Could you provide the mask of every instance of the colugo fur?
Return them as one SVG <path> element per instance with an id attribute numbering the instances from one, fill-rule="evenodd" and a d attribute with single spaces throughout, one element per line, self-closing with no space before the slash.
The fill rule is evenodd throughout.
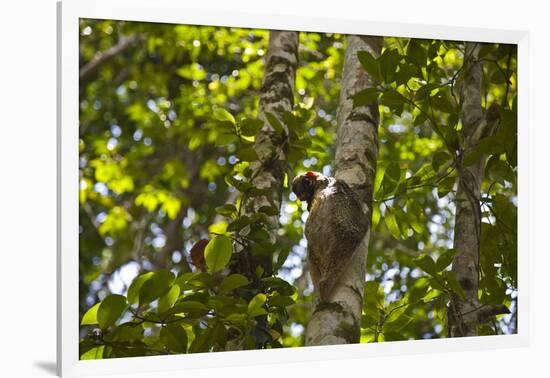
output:
<path id="1" fill-rule="evenodd" d="M 292 183 L 292 190 L 301 201 L 306 201 L 309 215 L 305 225 L 305 236 L 308 242 L 308 260 L 312 281 L 321 301 L 330 301 L 334 287 L 341 277 L 357 248 L 362 241 L 368 229 L 368 220 L 361 203 L 354 191 L 344 182 L 317 172 L 310 172 L 295 177 Z"/>

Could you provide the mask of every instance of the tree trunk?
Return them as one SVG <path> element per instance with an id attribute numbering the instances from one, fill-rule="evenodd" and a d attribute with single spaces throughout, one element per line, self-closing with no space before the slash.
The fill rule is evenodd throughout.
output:
<path id="1" fill-rule="evenodd" d="M 267 206 L 275 208 L 278 215 L 281 206 L 288 149 L 288 129 L 283 120 L 283 115 L 293 110 L 296 72 L 298 61 L 298 32 L 280 31 L 271 31 L 269 41 L 265 63 L 265 71 L 263 83 L 260 90 L 258 118 L 263 121 L 263 125 L 257 133 L 255 138 L 254 149 L 258 157 L 250 166 L 252 172 L 251 179 L 254 188 L 262 190 L 263 194 L 253 197 L 249 201 L 243 193 L 242 201 L 246 201 L 244 210 L 246 214 L 251 215 L 257 213 L 261 207 Z M 248 274 L 254 277 L 256 264 L 263 265 L 266 274 L 271 275 L 271 260 L 264 257 L 257 261 L 252 261 L 249 251 L 245 251 L 246 266 L 254 268 Z M 271 243 L 275 244 L 277 240 L 277 231 L 279 227 L 279 215 L 268 216 L 266 228 Z M 275 116 L 282 126 L 282 130 L 277 131 L 269 121 L 269 116 Z M 243 249 L 241 245 L 236 245 L 237 250 Z"/>
<path id="2" fill-rule="evenodd" d="M 258 160 L 251 164 L 253 183 L 254 187 L 267 190 L 265 195 L 255 197 L 247 211 L 253 213 L 263 206 L 272 206 L 280 210 L 282 196 L 288 148 L 288 130 L 282 119 L 284 113 L 292 111 L 294 103 L 294 90 L 298 57 L 298 33 L 286 31 L 271 31 L 265 64 L 265 75 L 260 94 L 258 118 L 265 123 L 256 135 L 254 148 L 258 156 Z M 269 232 L 274 242 L 279 223 L 277 215 L 270 217 Z M 284 130 L 278 133 L 268 121 L 267 114 L 272 113 L 281 123 Z"/>
<path id="3" fill-rule="evenodd" d="M 297 65 L 298 61 L 298 32 L 284 31 L 270 31 L 270 35 L 265 64 L 265 74 L 259 97 L 259 107 L 258 118 L 264 123 L 255 138 L 254 148 L 258 156 L 257 160 L 251 163 L 253 187 L 266 191 L 262 195 L 254 197 L 246 203 L 244 210 L 246 214 L 255 214 L 262 206 L 269 206 L 280 210 L 284 185 L 284 180 L 287 163 L 288 141 L 288 129 L 282 119 L 284 113 L 292 111 L 294 103 L 294 91 Z M 268 216 L 267 230 L 272 243 L 276 243 L 279 224 L 279 215 Z M 236 251 L 245 253 L 244 261 L 239 262 L 247 266 L 246 270 L 250 270 L 249 275 L 255 275 L 254 265 L 259 261 L 253 261 L 249 251 L 245 250 L 242 245 L 236 244 Z M 245 337 L 227 341 L 225 350 L 241 350 L 245 348 Z M 275 116 L 283 126 L 283 130 L 278 133 L 268 120 L 268 114 Z M 270 274 L 271 259 L 261 265 L 270 265 L 265 274 Z M 259 318 L 258 323 L 260 328 L 267 319 Z M 245 200 L 245 194 L 241 200 Z"/>
<path id="4" fill-rule="evenodd" d="M 359 342 L 367 252 L 370 232 L 370 221 L 372 217 L 372 199 L 378 149 L 378 123 L 379 119 L 378 106 L 376 100 L 368 106 L 353 108 L 353 96 L 360 91 L 373 86 L 373 82 L 358 60 L 357 51 L 366 50 L 376 57 L 380 55 L 383 42 L 382 37 L 348 36 L 343 75 L 341 85 L 340 103 L 338 111 L 338 129 L 335 162 L 335 178 L 346 182 L 359 196 L 363 204 L 365 215 L 369 220 L 368 230 L 362 242 L 353 253 L 350 263 L 335 286 L 331 303 L 321 302 L 316 305 L 306 331 L 306 345 L 346 344 Z"/>
<path id="5" fill-rule="evenodd" d="M 454 233 L 454 244 L 455 254 L 452 266 L 452 270 L 464 293 L 464 299 L 457 295 L 453 295 L 449 312 L 448 320 L 449 334 L 453 337 L 477 335 L 477 326 L 492 316 L 507 312 L 506 306 L 481 305 L 478 299 L 479 266 L 481 231 L 481 216 L 480 199 L 481 185 L 483 180 L 486 156 L 481 156 L 472 164 L 466 167 L 459 160 L 457 170 L 459 172 L 458 187 L 455 201 L 456 213 Z M 486 115 L 482 106 L 482 89 L 483 67 L 478 55 L 481 45 L 477 43 L 466 43 L 464 62 L 464 76 L 460 87 L 462 131 L 464 143 L 464 150 L 463 157 L 468 155 L 479 143 L 483 138 L 492 135 L 498 123 L 498 110 L 490 107 Z"/>

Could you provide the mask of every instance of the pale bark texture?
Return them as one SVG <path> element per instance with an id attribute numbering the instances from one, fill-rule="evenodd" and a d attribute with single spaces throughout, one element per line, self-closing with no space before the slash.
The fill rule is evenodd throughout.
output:
<path id="1" fill-rule="evenodd" d="M 266 190 L 266 195 L 255 197 L 247 211 L 253 213 L 263 206 L 272 206 L 280 210 L 287 160 L 288 144 L 288 130 L 282 119 L 284 113 L 292 111 L 294 103 L 294 91 L 297 65 L 298 61 L 298 33 L 289 31 L 271 31 L 269 41 L 265 63 L 265 75 L 260 94 L 258 118 L 265 123 L 256 135 L 254 148 L 259 159 L 251 164 L 254 187 Z M 278 216 L 270 216 L 269 230 L 273 243 L 276 239 L 276 232 L 279 225 Z M 267 113 L 274 115 L 281 123 L 283 127 L 283 132 L 277 132 L 267 120 Z"/>
<path id="2" fill-rule="evenodd" d="M 265 63 L 265 74 L 259 97 L 259 107 L 258 118 L 263 121 L 263 125 L 256 135 L 254 148 L 258 156 L 257 160 L 251 163 L 252 175 L 252 183 L 255 188 L 265 190 L 264 194 L 252 198 L 245 207 L 245 214 L 255 214 L 262 206 L 271 206 L 279 210 L 281 206 L 288 149 L 288 129 L 282 120 L 284 113 L 292 111 L 294 103 L 294 92 L 296 73 L 298 62 L 298 32 L 286 31 L 270 31 L 269 43 Z M 268 216 L 268 232 L 272 243 L 276 242 L 279 225 L 279 216 Z M 228 340 L 225 350 L 241 350 L 245 348 L 245 338 Z M 283 131 L 276 131 L 267 118 L 268 112 L 279 120 L 283 127 Z M 240 262 L 253 268 L 248 251 L 244 251 L 247 256 Z M 235 247 L 238 252 L 243 251 L 243 247 L 237 243 Z M 258 320 L 262 322 L 266 320 Z"/>
<path id="3" fill-rule="evenodd" d="M 478 299 L 479 265 L 481 233 L 481 219 L 480 196 L 486 160 L 486 156 L 480 156 L 472 165 L 464 166 L 460 160 L 457 169 L 459 173 L 458 186 L 455 202 L 456 208 L 454 235 L 454 243 L 455 255 L 453 260 L 452 269 L 464 292 L 464 300 L 457 295 L 453 296 L 449 310 L 448 322 L 449 334 L 453 337 L 477 335 L 477 326 L 492 316 L 507 312 L 506 306 L 482 305 Z M 482 106 L 482 89 L 483 69 L 482 62 L 477 58 L 481 44 L 477 43 L 466 43 L 464 67 L 464 74 L 460 87 L 462 133 L 464 144 L 463 157 L 467 156 L 479 143 L 484 138 L 492 135 L 498 123 L 498 111 L 494 107 L 485 112 Z"/>
<path id="4" fill-rule="evenodd" d="M 338 127 L 335 162 L 335 178 L 346 182 L 358 195 L 362 203 L 364 215 L 369 221 L 368 230 L 362 242 L 353 253 L 350 263 L 335 285 L 329 302 L 320 302 L 316 304 L 306 331 L 306 345 L 321 345 L 359 343 L 360 331 L 366 263 L 371 221 L 373 188 L 378 150 L 378 126 L 379 118 L 378 105 L 376 101 L 369 105 L 353 108 L 353 96 L 360 91 L 373 86 L 373 82 L 358 60 L 357 52 L 363 50 L 370 52 L 375 58 L 380 55 L 383 42 L 383 37 L 348 36 L 343 75 L 341 83 L 340 105 L 338 111 Z"/>

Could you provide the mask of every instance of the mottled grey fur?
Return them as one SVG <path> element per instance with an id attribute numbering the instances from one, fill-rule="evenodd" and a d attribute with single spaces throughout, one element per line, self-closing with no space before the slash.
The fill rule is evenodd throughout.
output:
<path id="1" fill-rule="evenodd" d="M 329 301 L 335 284 L 337 283 L 355 251 L 363 239 L 368 227 L 368 220 L 362 208 L 360 200 L 350 187 L 342 181 L 313 172 L 295 177 L 292 184 L 293 192 L 302 200 L 308 202 L 309 215 L 305 227 L 305 235 L 308 242 L 308 261 L 313 283 L 321 301 Z"/>

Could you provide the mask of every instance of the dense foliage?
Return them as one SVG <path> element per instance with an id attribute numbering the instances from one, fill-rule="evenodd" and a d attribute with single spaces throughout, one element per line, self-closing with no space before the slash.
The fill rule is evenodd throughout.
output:
<path id="1" fill-rule="evenodd" d="M 256 118 L 269 32 L 261 30 L 94 20 L 80 20 L 81 87 L 80 92 L 80 279 L 81 359 L 88 359 L 178 353 L 301 346 L 312 306 L 303 227 L 308 212 L 287 187 L 295 174 L 311 169 L 330 174 L 346 36 L 336 34 L 300 33 L 299 64 L 296 80 L 295 109 L 283 118 L 290 131 L 288 164 L 282 209 L 266 206 L 252 215 L 243 210 L 262 191 L 251 184 L 253 173 L 248 165 L 258 157 L 251 145 L 262 123 Z M 364 68 L 376 81 L 376 87 L 359 93 L 354 100 L 357 106 L 379 98 L 381 116 L 379 152 L 361 340 L 365 342 L 446 337 L 446 309 L 452 294 L 461 295 L 461 289 L 449 269 L 453 256 L 454 197 L 457 178 L 454 160 L 466 165 L 481 155 L 489 156 L 482 188 L 482 228 L 480 270 L 480 302 L 506 304 L 513 313 L 481 327 L 481 334 L 516 333 L 517 269 L 517 152 L 516 46 L 484 44 L 480 58 L 484 64 L 484 108 L 496 107 L 501 120 L 496 134 L 466 156 L 462 152 L 460 106 L 457 86 L 463 73 L 464 46 L 463 42 L 387 38 L 380 59 L 361 51 L 359 58 Z M 266 229 L 267 217 L 279 214 L 278 241 L 272 242 Z M 275 130 L 283 129 L 276 117 L 267 117 Z"/>

